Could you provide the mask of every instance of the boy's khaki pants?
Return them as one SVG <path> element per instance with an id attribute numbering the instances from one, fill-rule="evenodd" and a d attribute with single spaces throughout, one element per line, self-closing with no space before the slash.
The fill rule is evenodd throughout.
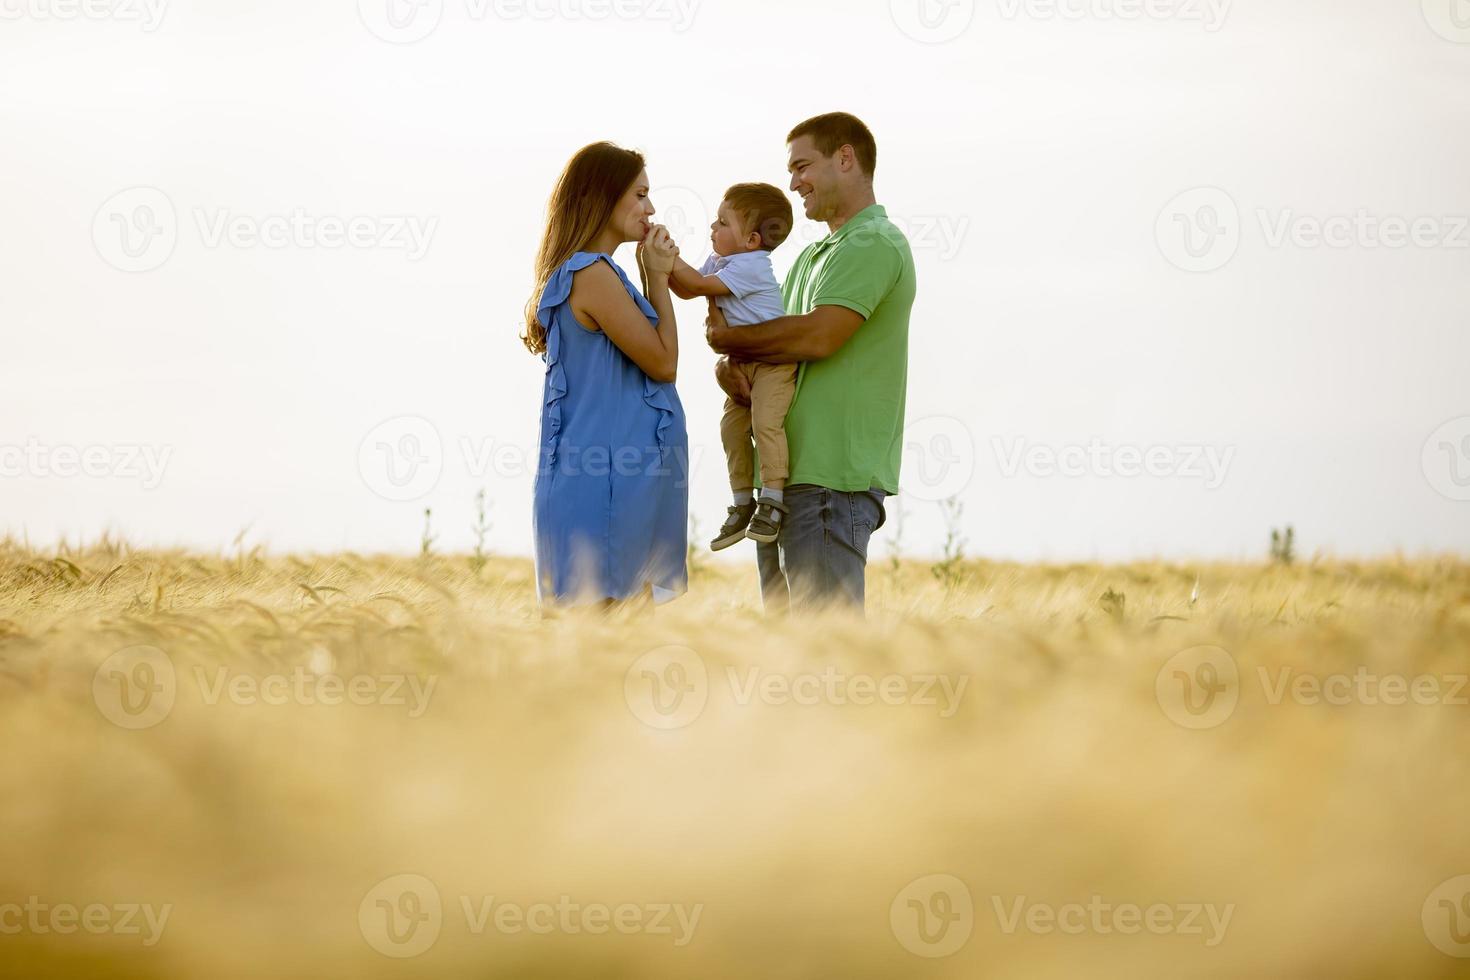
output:
<path id="1" fill-rule="evenodd" d="M 735 366 L 751 383 L 751 405 L 747 408 L 727 399 L 721 426 L 722 443 L 727 457 L 732 491 L 753 490 L 755 462 L 752 453 L 752 435 L 759 454 L 762 485 L 769 485 L 772 481 L 784 483 L 789 477 L 789 455 L 784 423 L 795 392 L 797 365 L 742 362 Z"/>

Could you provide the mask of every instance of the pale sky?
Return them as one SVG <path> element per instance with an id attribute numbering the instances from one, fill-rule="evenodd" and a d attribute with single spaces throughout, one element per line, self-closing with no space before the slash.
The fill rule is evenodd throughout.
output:
<path id="1" fill-rule="evenodd" d="M 1470 550 L 1470 3 L 1465 0 L 923 0 L 498 0 L 170 3 L 153 0 L 0 0 L 0 259 L 7 274 L 0 295 L 0 528 L 44 545 L 114 530 L 141 544 L 225 548 L 241 529 L 274 550 L 416 551 L 424 507 L 433 507 L 440 548 L 469 548 L 473 495 L 483 486 L 493 501 L 491 548 L 526 555 L 543 368 L 516 339 L 546 199 L 561 167 L 581 144 L 609 138 L 647 153 L 656 206 L 696 265 L 708 254 L 704 218 L 731 182 L 763 180 L 786 186 L 784 133 L 807 115 L 840 108 L 864 117 L 879 139 L 878 198 L 912 237 L 921 286 L 912 324 L 903 550 L 932 555 L 943 538 L 938 497 L 960 498 L 969 555 L 1017 559 L 1260 558 L 1273 526 L 1294 523 L 1301 549 L 1349 556 Z M 718 432 L 721 403 L 697 303 L 680 303 L 681 390 L 697 465 L 690 505 L 707 539 L 728 505 Z M 774 256 L 781 273 L 822 229 L 806 227 Z M 892 524 L 874 538 L 875 557 L 893 547 Z"/>

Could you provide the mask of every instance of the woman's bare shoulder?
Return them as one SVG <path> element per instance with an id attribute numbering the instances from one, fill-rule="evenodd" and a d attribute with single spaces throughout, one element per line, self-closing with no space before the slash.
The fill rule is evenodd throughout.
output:
<path id="1" fill-rule="evenodd" d="M 574 314 L 579 314 L 578 320 L 585 328 L 595 332 L 601 331 L 599 325 L 587 323 L 588 318 L 595 321 L 600 315 L 606 315 L 630 302 L 630 298 L 620 277 L 608 261 L 597 261 L 574 273 L 571 301 Z"/>

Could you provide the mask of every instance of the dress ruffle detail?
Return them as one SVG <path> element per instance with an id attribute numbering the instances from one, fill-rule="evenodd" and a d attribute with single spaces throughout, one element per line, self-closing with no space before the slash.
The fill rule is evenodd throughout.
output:
<path id="1" fill-rule="evenodd" d="M 657 327 L 660 318 L 650 302 L 635 288 L 622 269 L 606 254 L 578 252 L 560 268 L 549 281 L 538 304 L 538 320 L 547 330 L 545 362 L 547 378 L 545 407 L 548 431 L 543 436 L 543 451 L 547 467 L 556 466 L 559 435 L 562 427 L 561 402 L 567 396 L 568 390 L 565 368 L 561 363 L 561 336 L 554 315 L 556 309 L 570 300 L 575 273 L 600 261 L 607 261 L 652 326 Z M 664 385 L 645 377 L 644 401 L 661 414 L 656 430 L 658 448 L 662 456 L 667 450 L 667 430 L 672 427 L 676 414 Z"/>

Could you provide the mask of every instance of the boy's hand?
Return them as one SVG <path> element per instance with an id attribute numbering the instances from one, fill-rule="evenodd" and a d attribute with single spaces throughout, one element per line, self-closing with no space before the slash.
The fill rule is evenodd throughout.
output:
<path id="1" fill-rule="evenodd" d="M 679 250 L 665 226 L 655 224 L 638 247 L 638 257 L 645 271 L 650 274 L 666 277 L 672 274 Z"/>
<path id="2" fill-rule="evenodd" d="M 735 368 L 735 364 L 730 357 L 723 357 L 716 363 L 715 372 L 717 381 L 722 389 L 738 404 L 749 407 L 750 403 L 751 393 L 750 383 L 744 374 Z"/>

